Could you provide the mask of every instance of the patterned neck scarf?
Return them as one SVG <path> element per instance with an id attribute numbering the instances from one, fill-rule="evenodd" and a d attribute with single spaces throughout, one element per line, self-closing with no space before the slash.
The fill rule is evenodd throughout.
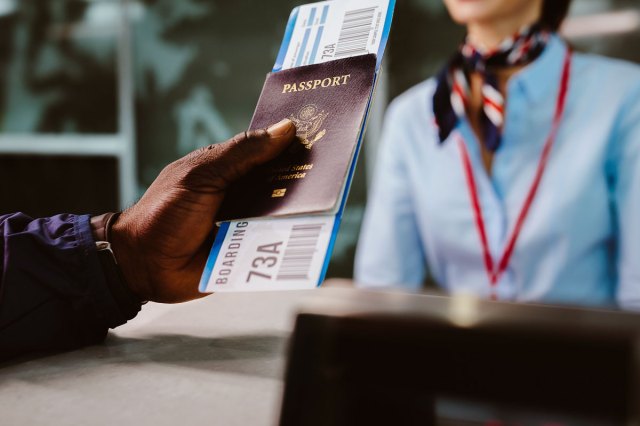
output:
<path id="1" fill-rule="evenodd" d="M 445 68 L 438 74 L 437 87 L 433 101 L 434 113 L 441 143 L 447 138 L 460 119 L 466 115 L 470 94 L 470 74 L 477 71 L 482 77 L 483 83 L 482 87 L 483 107 L 480 113 L 480 120 L 484 145 L 491 152 L 495 152 L 500 145 L 504 120 L 505 100 L 499 90 L 497 78 L 493 70 L 528 64 L 541 55 L 550 38 L 550 33 L 544 30 L 538 25 L 524 27 L 520 32 L 502 42 L 496 49 L 489 51 L 482 51 L 471 45 L 467 40 Z"/>

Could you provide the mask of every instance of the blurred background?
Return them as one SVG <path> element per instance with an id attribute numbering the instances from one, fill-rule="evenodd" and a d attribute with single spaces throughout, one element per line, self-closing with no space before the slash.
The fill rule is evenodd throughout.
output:
<path id="1" fill-rule="evenodd" d="M 166 164 L 201 146 L 223 141 L 248 126 L 266 74 L 273 65 L 290 10 L 302 0 L 129 0 L 0 0 L 0 213 L 22 211 L 37 217 L 63 212 L 97 214 L 125 207 L 136 200 Z M 366 200 L 367 185 L 374 168 L 378 138 L 386 105 L 403 91 L 434 74 L 461 40 L 464 32 L 450 21 L 441 0 L 398 0 L 382 78 L 372 112 L 367 136 L 328 276 L 351 278 L 354 252 Z M 562 31 L 578 50 L 640 62 L 640 6 L 637 0 L 574 0 L 570 18 Z"/>

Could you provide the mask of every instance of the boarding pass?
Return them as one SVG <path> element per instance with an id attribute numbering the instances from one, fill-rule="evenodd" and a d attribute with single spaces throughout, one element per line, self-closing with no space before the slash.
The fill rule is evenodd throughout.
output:
<path id="1" fill-rule="evenodd" d="M 336 0 L 309 4 L 297 7 L 291 13 L 282 45 L 273 70 L 275 71 L 371 53 L 378 55 L 379 65 L 387 42 L 395 0 Z"/>

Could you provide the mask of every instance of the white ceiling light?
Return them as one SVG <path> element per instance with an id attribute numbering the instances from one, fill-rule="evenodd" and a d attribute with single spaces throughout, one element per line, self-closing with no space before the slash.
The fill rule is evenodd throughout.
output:
<path id="1" fill-rule="evenodd" d="M 0 0 L 0 16 L 8 15 L 16 11 L 16 0 Z"/>
<path id="2" fill-rule="evenodd" d="M 573 39 L 586 38 L 611 35 L 634 32 L 640 30 L 640 11 L 636 10 L 624 10 L 620 11 L 571 17 L 562 26 L 561 33 L 568 38 Z"/>

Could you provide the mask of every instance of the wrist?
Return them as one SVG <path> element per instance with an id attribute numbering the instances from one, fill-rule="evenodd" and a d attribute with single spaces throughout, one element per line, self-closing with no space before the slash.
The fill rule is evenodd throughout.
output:
<path id="1" fill-rule="evenodd" d="M 107 242 L 115 260 L 116 265 L 121 275 L 126 286 L 135 296 L 140 301 L 148 300 L 139 288 L 140 278 L 135 268 L 131 265 L 132 261 L 136 257 L 131 255 L 135 250 L 121 230 L 115 226 L 121 213 L 108 213 L 98 216 L 92 217 L 90 222 L 92 234 L 96 242 Z"/>

